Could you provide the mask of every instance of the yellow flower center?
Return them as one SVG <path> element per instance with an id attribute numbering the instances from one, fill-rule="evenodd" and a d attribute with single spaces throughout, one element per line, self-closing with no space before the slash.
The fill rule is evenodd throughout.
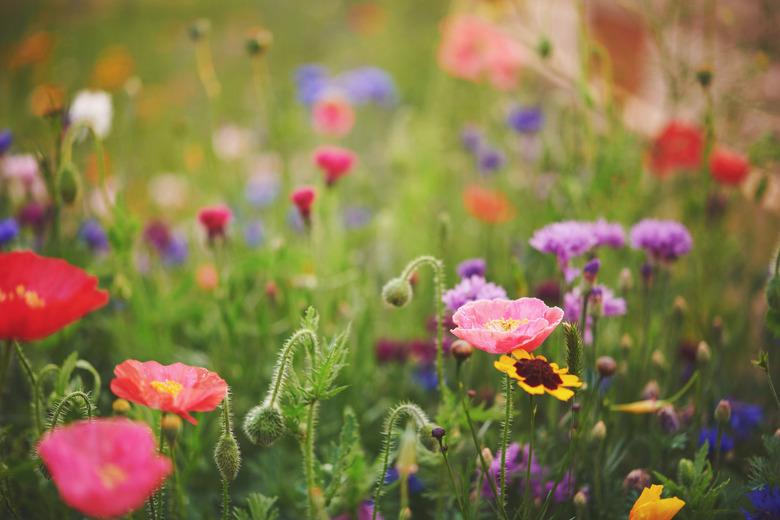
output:
<path id="1" fill-rule="evenodd" d="M 20 300 L 32 309 L 42 308 L 46 306 L 46 301 L 40 298 L 36 292 L 27 290 L 24 286 L 20 284 L 13 291 L 13 289 L 6 292 L 0 290 L 0 303 L 8 302 L 12 302 L 16 300 Z"/>
<path id="2" fill-rule="evenodd" d="M 166 379 L 165 381 L 152 381 L 151 384 L 157 391 L 162 392 L 166 392 L 170 394 L 175 397 L 182 389 L 182 384 L 172 381 Z"/>
<path id="3" fill-rule="evenodd" d="M 492 320 L 484 324 L 485 328 L 492 331 L 501 332 L 510 332 L 518 328 L 519 326 L 528 322 L 528 319 L 524 319 L 520 320 L 508 318 L 506 319 L 498 319 Z"/>
<path id="4" fill-rule="evenodd" d="M 102 483 L 108 490 L 112 490 L 127 479 L 127 473 L 121 468 L 115 464 L 111 463 L 107 463 L 96 469 L 99 478 Z"/>

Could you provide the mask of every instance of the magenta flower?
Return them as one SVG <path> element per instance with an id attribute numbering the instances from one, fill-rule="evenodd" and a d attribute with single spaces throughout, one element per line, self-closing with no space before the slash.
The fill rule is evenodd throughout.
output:
<path id="1" fill-rule="evenodd" d="M 58 427 L 43 436 L 37 447 L 38 452 L 50 472 L 64 502 L 85 515 L 98 518 L 113 518 L 126 515 L 142 507 L 144 503 L 162 484 L 172 471 L 172 462 L 166 457 L 159 455 L 153 433 L 146 424 L 121 418 L 77 422 L 63 427 Z"/>
<path id="2" fill-rule="evenodd" d="M 537 298 L 521 298 L 513 301 L 497 299 L 493 300 L 479 300 L 465 304 L 454 314 L 453 321 L 458 327 L 450 331 L 456 336 L 468 342 L 477 348 L 493 354 L 505 354 L 518 349 L 533 351 L 545 340 L 560 323 L 564 314 L 563 310 L 557 307 L 549 307 Z"/>
<path id="3" fill-rule="evenodd" d="M 317 197 L 317 191 L 315 187 L 309 185 L 305 185 L 298 188 L 293 191 L 290 197 L 291 202 L 296 206 L 301 216 L 305 221 L 309 221 L 311 214 L 311 208 Z"/>
<path id="4" fill-rule="evenodd" d="M 208 233 L 209 240 L 225 236 L 225 230 L 227 226 L 233 218 L 232 210 L 224 204 L 216 204 L 216 205 L 204 207 L 198 213 L 198 220 Z"/>
<path id="5" fill-rule="evenodd" d="M 692 237 L 684 225 L 675 221 L 662 221 L 654 219 L 644 219 L 631 228 L 630 232 L 631 248 L 636 249 L 644 249 L 653 260 L 671 262 L 688 253 L 692 248 Z"/>
<path id="6" fill-rule="evenodd" d="M 348 174 L 356 165 L 358 161 L 357 155 L 352 151 L 343 147 L 333 146 L 320 146 L 313 151 L 312 158 L 313 163 L 319 167 L 323 172 L 327 186 L 331 186 L 341 177 Z"/>
<path id="7" fill-rule="evenodd" d="M 453 312 L 457 311 L 461 306 L 469 302 L 480 300 L 507 299 L 507 295 L 504 289 L 494 283 L 485 281 L 485 278 L 479 275 L 474 275 L 463 279 L 453 289 L 449 290 L 443 295 L 442 300 L 445 304 L 447 309 Z"/>

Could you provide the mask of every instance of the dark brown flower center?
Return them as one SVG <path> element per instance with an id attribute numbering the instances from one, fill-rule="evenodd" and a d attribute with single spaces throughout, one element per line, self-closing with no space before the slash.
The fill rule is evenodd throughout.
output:
<path id="1" fill-rule="evenodd" d="M 561 378 L 546 361 L 539 359 L 521 359 L 515 363 L 515 367 L 519 376 L 524 378 L 526 384 L 532 387 L 536 387 L 542 385 L 547 389 L 554 390 L 558 388 L 563 382 Z"/>

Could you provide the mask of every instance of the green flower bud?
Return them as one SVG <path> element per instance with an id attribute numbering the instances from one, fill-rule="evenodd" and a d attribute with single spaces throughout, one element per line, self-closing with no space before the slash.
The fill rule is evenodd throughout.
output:
<path id="1" fill-rule="evenodd" d="M 678 479 L 685 487 L 690 487 L 694 484 L 695 480 L 694 465 L 692 461 L 688 459 L 681 459 L 678 466 Z"/>
<path id="2" fill-rule="evenodd" d="M 721 400 L 718 404 L 714 413 L 715 420 L 719 423 L 723 425 L 730 423 L 731 411 L 730 402 L 727 400 Z"/>
<path id="3" fill-rule="evenodd" d="M 178 415 L 170 414 L 164 414 L 161 419 L 161 425 L 162 433 L 169 445 L 173 446 L 182 427 L 182 420 Z"/>
<path id="4" fill-rule="evenodd" d="M 270 446 L 284 434 L 285 430 L 284 419 L 281 410 L 275 405 L 264 405 L 253 407 L 247 414 L 244 421 L 243 427 L 246 434 L 253 443 L 265 447 Z"/>
<path id="5" fill-rule="evenodd" d="M 413 295 L 413 291 L 410 283 L 406 280 L 399 278 L 393 278 L 385 284 L 382 290 L 382 297 L 385 302 L 396 307 L 403 307 L 410 301 Z"/>
<path id="6" fill-rule="evenodd" d="M 696 75 L 699 82 L 702 87 L 705 88 L 709 87 L 712 81 L 713 77 L 713 72 L 711 66 L 703 66 L 697 70 Z"/>
<path id="7" fill-rule="evenodd" d="M 545 36 L 542 36 L 538 44 L 537 50 L 540 56 L 544 59 L 550 56 L 552 49 L 552 43 L 550 39 Z"/>
<path id="8" fill-rule="evenodd" d="M 240 452 L 236 440 L 231 434 L 225 433 L 220 438 L 215 448 L 214 457 L 217 466 L 223 479 L 228 483 L 233 481 L 237 476 L 240 465 Z"/>
<path id="9" fill-rule="evenodd" d="M 57 188 L 61 198 L 64 203 L 69 206 L 73 204 L 78 196 L 80 189 L 78 173 L 75 167 L 72 163 L 68 163 L 62 165 L 58 174 L 58 184 Z"/>

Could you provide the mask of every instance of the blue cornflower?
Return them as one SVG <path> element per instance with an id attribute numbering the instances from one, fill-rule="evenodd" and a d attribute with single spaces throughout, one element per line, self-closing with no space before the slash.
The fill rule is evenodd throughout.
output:
<path id="1" fill-rule="evenodd" d="M 754 490 L 746 495 L 753 502 L 754 511 L 750 513 L 741 508 L 741 510 L 746 520 L 776 520 L 780 518 L 780 488 L 776 485 L 773 489 L 767 486 L 763 486 Z"/>
<path id="2" fill-rule="evenodd" d="M 424 486 L 421 480 L 414 474 L 410 474 L 407 483 L 408 483 L 409 491 L 412 493 L 418 493 L 424 489 Z M 394 467 L 390 467 L 387 471 L 385 475 L 385 485 L 389 485 L 398 480 L 400 476 L 398 470 Z"/>
<path id="3" fill-rule="evenodd" d="M 522 133 L 535 133 L 540 131 L 544 123 L 543 112 L 538 108 L 527 108 L 517 107 L 509 112 L 507 119 L 507 123 L 514 131 Z"/>
<path id="4" fill-rule="evenodd" d="M 257 208 L 263 208 L 268 206 L 274 201 L 281 191 L 281 183 L 278 174 L 270 172 L 252 176 L 244 186 L 244 195 L 247 201 L 253 206 Z"/>
<path id="5" fill-rule="evenodd" d="M 353 104 L 360 105 L 371 103 L 386 107 L 396 104 L 398 100 L 397 90 L 392 77 L 385 71 L 376 67 L 366 66 L 341 73 L 334 80 L 334 84 L 346 91 L 348 97 Z"/>
<path id="6" fill-rule="evenodd" d="M 484 277 L 486 273 L 486 261 L 482 258 L 475 258 L 471 259 L 468 259 L 457 265 L 456 272 L 461 279 L 469 278 L 475 275 Z"/>
<path id="7" fill-rule="evenodd" d="M 331 84 L 330 73 L 325 66 L 317 64 L 305 64 L 296 68 L 293 75 L 297 88 L 297 97 L 303 104 L 309 106 L 314 104 L 322 94 Z"/>
<path id="8" fill-rule="evenodd" d="M 90 219 L 83 223 L 78 233 L 79 237 L 84 241 L 93 252 L 103 253 L 108 251 L 110 249 L 107 235 L 104 229 L 100 223 L 94 219 Z"/>
<path id="9" fill-rule="evenodd" d="M 161 254 L 161 257 L 164 263 L 168 265 L 174 265 L 184 263 L 188 257 L 189 249 L 187 239 L 183 235 L 173 234 L 170 238 Z"/>
<path id="10" fill-rule="evenodd" d="M 3 129 L 0 133 L 0 156 L 1 156 L 10 149 L 11 145 L 13 141 L 13 136 L 12 132 L 8 129 Z"/>
<path id="11" fill-rule="evenodd" d="M 253 248 L 262 245 L 265 239 L 265 230 L 262 220 L 257 219 L 250 222 L 244 227 L 243 234 L 246 245 Z"/>
<path id="12" fill-rule="evenodd" d="M 477 150 L 476 157 L 479 172 L 486 175 L 494 173 L 504 167 L 506 163 L 506 155 L 501 149 L 493 147 L 489 145 L 483 145 Z"/>
<path id="13" fill-rule="evenodd" d="M 0 221 L 0 247 L 11 241 L 18 236 L 20 229 L 18 221 L 12 217 L 8 218 Z"/>
<path id="14" fill-rule="evenodd" d="M 470 123 L 463 126 L 460 133 L 460 138 L 463 145 L 467 150 L 473 153 L 477 153 L 482 144 L 484 137 L 484 131 L 477 125 Z"/>
<path id="15" fill-rule="evenodd" d="M 730 424 L 735 438 L 742 440 L 749 438 L 752 430 L 761 424 L 763 413 L 760 405 L 746 403 L 733 399 L 729 399 L 731 409 Z"/>
<path id="16" fill-rule="evenodd" d="M 698 446 L 701 447 L 706 440 L 709 444 L 709 448 L 708 455 L 711 456 L 715 453 L 717 442 L 717 428 L 703 428 L 700 433 Z M 734 442 L 725 432 L 722 436 L 720 449 L 721 453 L 725 453 L 734 448 Z"/>

